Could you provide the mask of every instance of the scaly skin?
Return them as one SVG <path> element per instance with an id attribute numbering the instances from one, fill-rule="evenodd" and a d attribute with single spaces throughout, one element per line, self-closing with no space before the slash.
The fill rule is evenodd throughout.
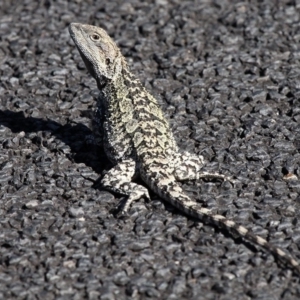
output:
<path id="1" fill-rule="evenodd" d="M 228 219 L 221 215 L 213 214 L 209 209 L 201 207 L 198 203 L 186 195 L 177 182 L 183 180 L 195 180 L 201 178 L 217 178 L 228 180 L 224 175 L 200 172 L 204 162 L 203 157 L 194 155 L 187 152 L 180 152 L 169 126 L 155 98 L 150 95 L 130 71 L 118 47 L 103 29 L 94 26 L 72 23 L 69 28 L 70 34 L 87 68 L 96 81 L 100 92 L 94 123 L 94 131 L 96 135 L 100 135 L 103 143 L 104 149 L 109 159 L 114 163 L 114 167 L 106 173 L 102 180 L 103 187 L 111 191 L 129 196 L 122 212 L 127 211 L 132 202 L 143 197 L 149 198 L 148 190 L 144 187 L 133 182 L 132 179 L 138 176 L 159 196 L 190 216 L 198 218 L 208 217 L 211 221 L 234 231 L 244 238 L 268 250 L 274 255 L 291 266 L 299 275 L 300 271 L 299 263 L 285 252 L 269 243 L 264 239 L 255 235 L 245 228 Z"/>

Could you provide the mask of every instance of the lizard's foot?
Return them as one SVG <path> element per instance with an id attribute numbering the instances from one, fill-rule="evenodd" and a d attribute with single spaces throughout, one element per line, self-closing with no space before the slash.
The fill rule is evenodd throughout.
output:
<path id="1" fill-rule="evenodd" d="M 95 143 L 95 139 L 93 134 L 89 134 L 91 135 L 87 135 L 84 140 L 86 145 L 94 145 Z"/>
<path id="2" fill-rule="evenodd" d="M 100 138 L 96 137 L 95 136 L 94 134 L 90 134 L 85 137 L 85 141 L 86 145 L 91 146 L 101 146 L 102 144 L 102 140 Z"/>
<path id="3" fill-rule="evenodd" d="M 148 191 L 144 186 L 138 184 L 130 181 L 135 177 L 136 167 L 136 162 L 132 159 L 126 159 L 120 162 L 106 173 L 103 178 L 101 182 L 103 187 L 106 189 L 119 194 L 128 196 L 128 198 L 125 202 L 124 206 L 122 208 L 122 214 L 125 214 L 128 210 L 132 202 L 136 201 L 143 197 L 150 199 Z"/>
<path id="4" fill-rule="evenodd" d="M 145 187 L 138 185 L 137 184 L 131 192 L 129 196 L 126 200 L 123 207 L 122 208 L 121 212 L 122 214 L 126 214 L 127 213 L 130 206 L 133 202 L 138 200 L 143 197 L 144 197 L 148 200 L 150 200 L 149 192 L 148 191 Z"/>
<path id="5" fill-rule="evenodd" d="M 197 174 L 197 179 L 201 179 L 205 178 L 210 179 L 220 179 L 224 181 L 228 181 L 232 183 L 233 185 L 235 182 L 235 180 L 225 175 L 224 175 L 217 173 L 202 172 L 202 173 Z"/>

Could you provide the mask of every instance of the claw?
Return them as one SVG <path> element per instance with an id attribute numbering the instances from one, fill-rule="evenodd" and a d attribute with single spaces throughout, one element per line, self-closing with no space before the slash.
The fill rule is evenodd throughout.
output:
<path id="1" fill-rule="evenodd" d="M 126 201 L 124 206 L 123 209 L 124 212 L 127 212 L 132 202 L 133 202 L 142 198 L 143 197 L 147 198 L 145 199 L 150 199 L 149 193 L 147 189 L 143 187 L 139 186 L 138 186 L 139 188 L 131 192 L 127 200 Z"/>

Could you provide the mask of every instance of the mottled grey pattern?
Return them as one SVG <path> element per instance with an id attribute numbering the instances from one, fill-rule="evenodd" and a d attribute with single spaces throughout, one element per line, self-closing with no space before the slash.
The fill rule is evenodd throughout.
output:
<path id="1" fill-rule="evenodd" d="M 91 75 L 95 78 L 100 91 L 99 102 L 94 123 L 96 133 L 101 132 L 104 148 L 108 157 L 115 165 L 104 177 L 102 181 L 103 187 L 112 191 L 129 196 L 123 209 L 125 213 L 132 202 L 143 197 L 149 198 L 148 189 L 131 181 L 138 176 L 155 192 L 162 198 L 187 214 L 196 217 L 208 217 L 214 222 L 233 230 L 243 237 L 267 249 L 299 272 L 300 270 L 298 262 L 281 250 L 269 243 L 264 239 L 253 234 L 249 230 L 222 216 L 213 214 L 209 209 L 202 207 L 186 195 L 176 181 L 204 178 L 217 178 L 228 180 L 224 175 L 200 172 L 203 165 L 203 157 L 179 151 L 169 126 L 155 98 L 151 96 L 129 70 L 123 56 L 114 42 L 103 29 L 94 26 L 71 23 L 70 28 L 70 33 Z"/>

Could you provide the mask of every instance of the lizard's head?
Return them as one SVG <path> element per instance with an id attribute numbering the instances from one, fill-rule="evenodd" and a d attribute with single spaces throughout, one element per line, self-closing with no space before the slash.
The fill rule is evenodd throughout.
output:
<path id="1" fill-rule="evenodd" d="M 103 88 L 107 82 L 111 81 L 118 77 L 125 65 L 125 62 L 117 46 L 104 30 L 98 27 L 76 23 L 70 23 L 69 30 L 70 34 L 89 72 L 96 80 L 99 88 Z"/>

